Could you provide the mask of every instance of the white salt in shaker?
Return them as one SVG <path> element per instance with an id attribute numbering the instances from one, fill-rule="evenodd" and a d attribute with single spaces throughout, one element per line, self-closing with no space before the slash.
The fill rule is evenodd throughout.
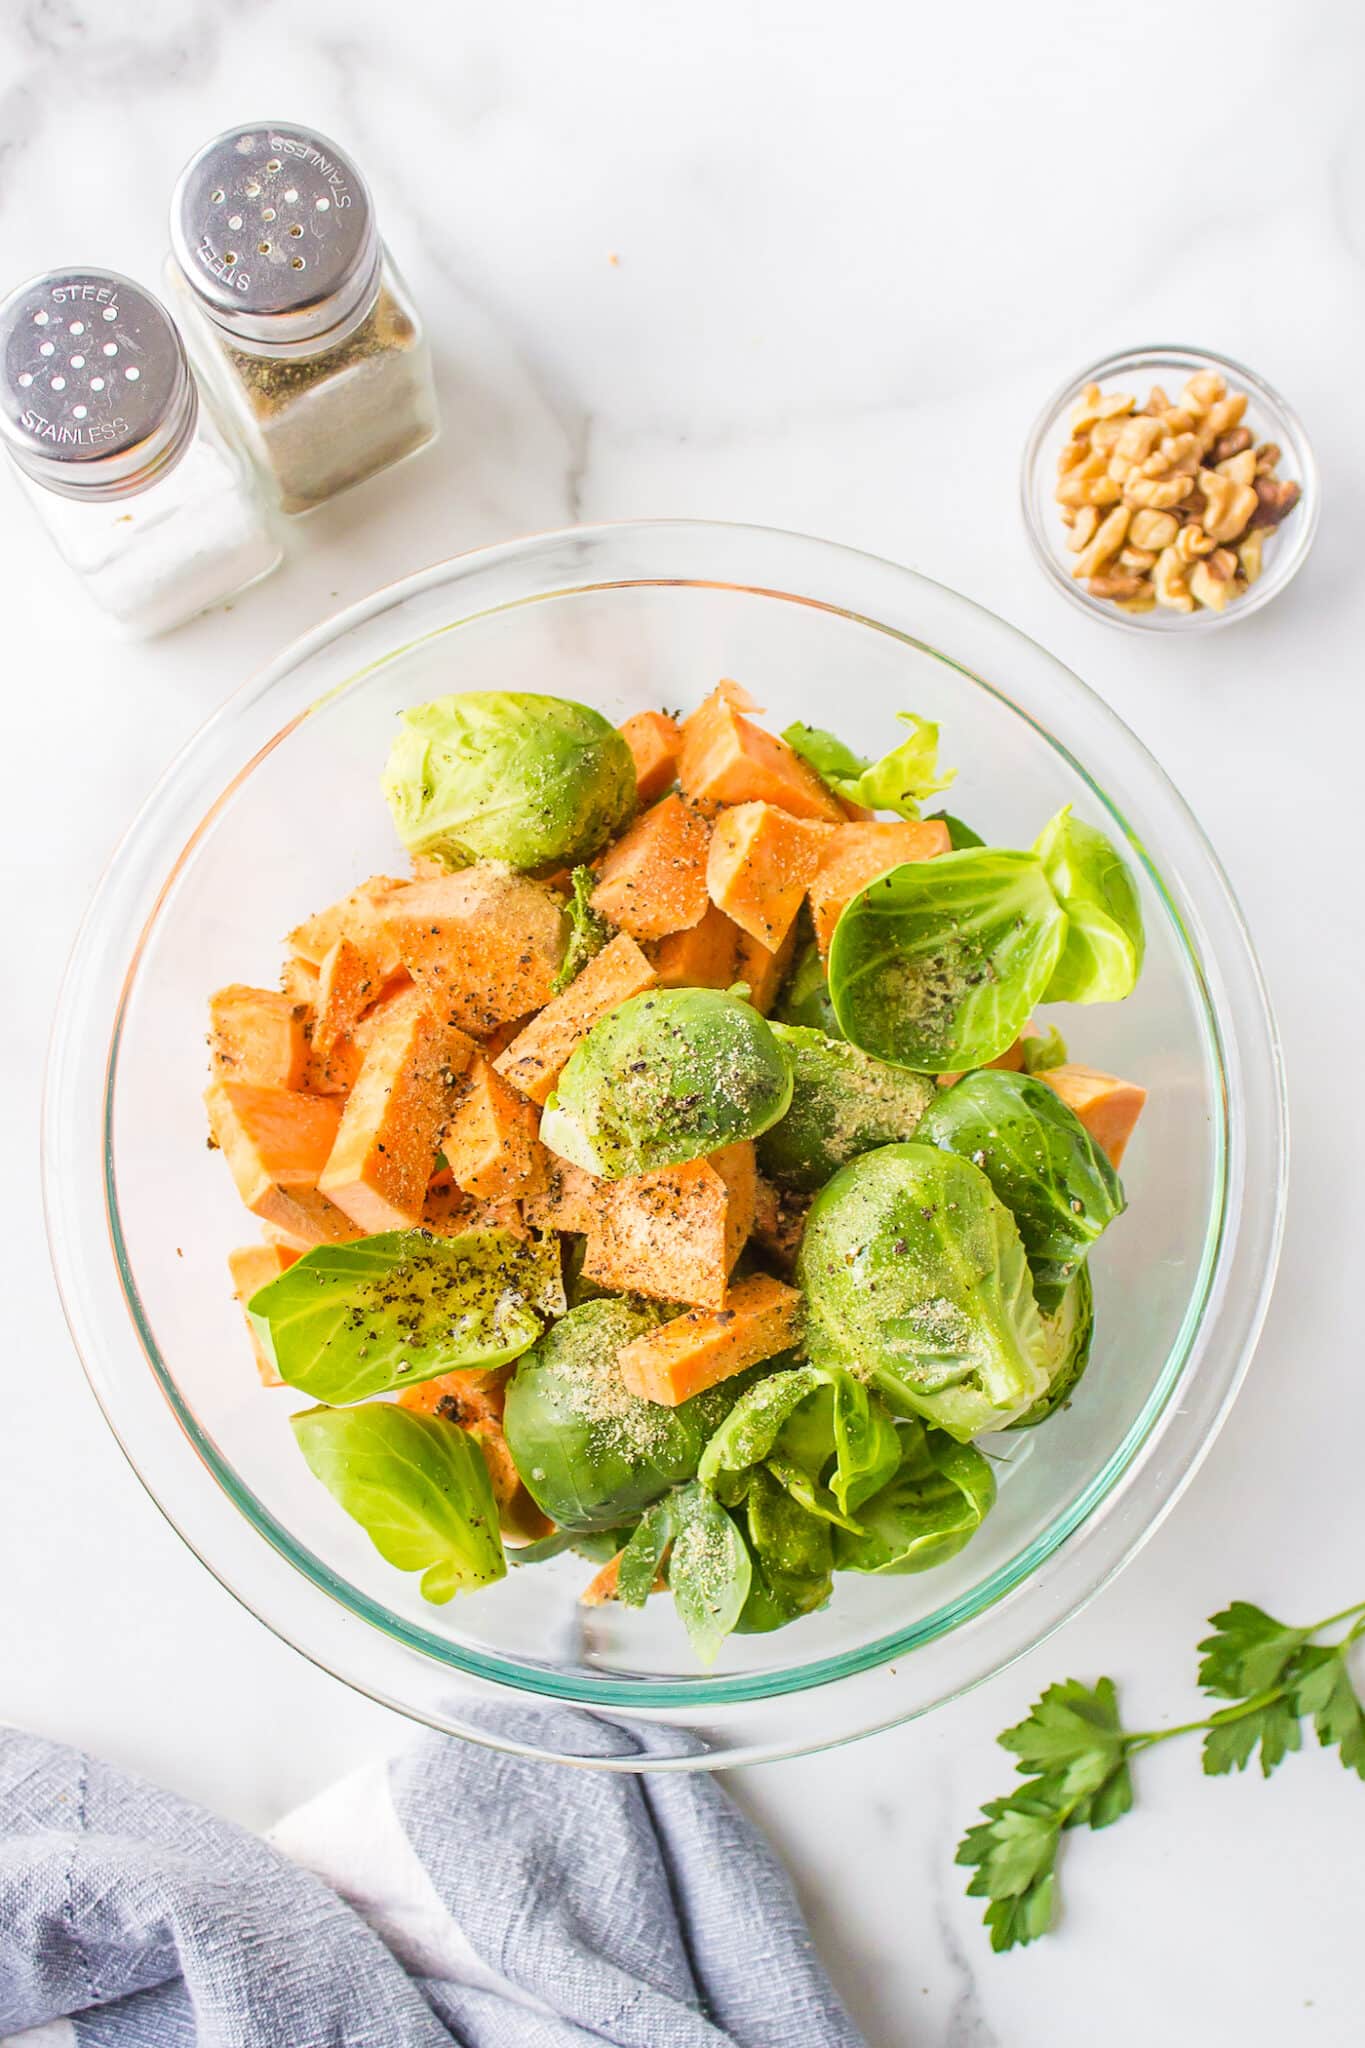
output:
<path id="1" fill-rule="evenodd" d="M 338 146 L 314 130 L 268 121 L 228 131 L 195 155 L 180 178 L 172 204 L 170 279 L 196 370 L 227 408 L 288 514 L 300 514 L 422 448 L 436 436 L 438 422 L 429 351 L 420 319 L 379 238 L 368 190 L 357 167 Z"/>
<path id="2" fill-rule="evenodd" d="M 93 599 L 131 633 L 151 634 L 170 628 L 235 594 L 277 566 L 282 551 L 249 466 L 202 407 L 180 335 L 160 302 L 127 278 L 111 271 L 84 269 L 49 273 L 22 286 L 0 305 L 0 434 L 26 495 L 67 563 L 82 577 Z"/>

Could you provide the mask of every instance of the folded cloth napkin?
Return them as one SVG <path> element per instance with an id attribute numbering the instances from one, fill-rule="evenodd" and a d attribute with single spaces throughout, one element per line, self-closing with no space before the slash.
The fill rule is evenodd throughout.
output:
<path id="1" fill-rule="evenodd" d="M 362 1771 L 288 1817 L 267 1842 L 157 1787 L 34 1735 L 0 1731 L 0 2029 L 23 2048 L 448 2048 L 840 2048 L 863 2047 L 815 1955 L 788 1880 L 765 1841 L 706 1772 L 614 1774 L 534 1761 L 445 1737 L 424 1736 L 409 1753 Z M 620 1753 L 609 1726 L 566 1712 L 563 1734 L 577 1753 Z M 503 1717 L 501 1740 L 530 1733 Z M 538 1715 L 540 1740 L 559 1709 Z"/>

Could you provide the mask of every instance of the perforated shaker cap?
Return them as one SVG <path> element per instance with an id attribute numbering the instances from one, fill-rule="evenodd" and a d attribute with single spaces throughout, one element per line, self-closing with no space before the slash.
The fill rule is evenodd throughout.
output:
<path id="1" fill-rule="evenodd" d="M 341 339 L 368 311 L 378 293 L 381 253 L 369 192 L 356 165 L 336 144 L 319 132 L 288 123 L 260 122 L 226 131 L 198 153 L 182 172 L 171 205 L 171 242 L 176 262 L 210 317 L 249 352 L 307 354 Z"/>
<path id="2" fill-rule="evenodd" d="M 127 277 L 108 270 L 78 269 L 48 273 L 22 285 L 0 305 L 0 437 L 19 466 L 38 482 L 69 497 L 125 495 L 144 487 L 177 461 L 192 435 L 197 415 L 197 395 L 180 336 L 161 303 Z"/>

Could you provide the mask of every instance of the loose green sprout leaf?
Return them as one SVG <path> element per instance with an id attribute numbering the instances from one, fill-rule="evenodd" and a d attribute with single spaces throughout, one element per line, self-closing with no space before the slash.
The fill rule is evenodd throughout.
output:
<path id="1" fill-rule="evenodd" d="M 773 1021 L 771 1027 L 790 1059 L 793 1077 L 792 1101 L 783 1118 L 758 1139 L 758 1164 L 767 1177 L 780 1185 L 812 1193 L 824 1185 L 838 1168 L 860 1154 L 888 1142 L 910 1139 L 936 1092 L 933 1083 L 921 1075 L 892 1066 L 818 1030 Z"/>
<path id="2" fill-rule="evenodd" d="M 766 1469 L 759 1466 L 750 1475 L 743 1509 L 750 1548 L 752 1573 L 750 1589 L 736 1627 L 740 1633 L 761 1633 L 783 1626 L 822 1606 L 831 1592 L 833 1563 L 830 1523 L 804 1509 Z"/>
<path id="3" fill-rule="evenodd" d="M 636 774 L 627 742 L 602 714 L 579 702 L 531 693 L 465 691 L 405 710 L 382 784 L 399 835 L 408 850 L 458 868 L 479 859 L 503 860 L 522 870 L 586 860 L 630 817 L 636 802 Z"/>
<path id="4" fill-rule="evenodd" d="M 551 1240 L 521 1240 L 505 1230 L 479 1230 L 448 1238 L 420 1231 L 386 1233 L 348 1243 L 315 1247 L 252 1297 L 247 1307 L 253 1327 L 284 1382 L 330 1405 L 344 1405 L 464 1367 L 492 1367 L 513 1361 L 537 1340 L 545 1318 L 564 1309 L 557 1248 Z"/>
<path id="5" fill-rule="evenodd" d="M 948 829 L 951 849 L 955 851 L 984 847 L 987 842 L 961 819 L 944 809 L 928 814 L 929 821 L 942 822 Z"/>
<path id="6" fill-rule="evenodd" d="M 1032 1034 L 1024 1036 L 1020 1041 L 1024 1072 L 1030 1075 L 1040 1075 L 1067 1063 L 1069 1057 L 1066 1042 L 1056 1026 L 1051 1026 L 1046 1034 Z"/>
<path id="7" fill-rule="evenodd" d="M 829 953 L 829 991 L 842 1032 L 851 1043 L 888 1062 L 931 1074 L 984 1066 L 1012 1045 L 1052 977 L 1066 939 L 1067 921 L 1035 855 L 1009 850 L 973 849 L 905 864 L 874 881 L 847 905 L 835 929 Z"/>
<path id="8" fill-rule="evenodd" d="M 403 1570 L 420 1572 L 423 1598 L 440 1605 L 459 1591 L 484 1586 L 504 1576 L 506 1567 L 488 1469 L 477 1442 L 456 1424 L 388 1403 L 377 1402 L 346 1409 L 315 1408 L 291 1417 L 295 1438 L 311 1470 L 348 1514 L 361 1525 L 385 1560 Z"/>
<path id="9" fill-rule="evenodd" d="M 648 1508 L 621 1553 L 617 1582 L 617 1597 L 626 1606 L 643 1608 L 652 1592 L 674 1532 L 674 1519 L 670 1499 L 665 1497 Z"/>
<path id="10" fill-rule="evenodd" d="M 752 1583 L 752 1564 L 743 1536 L 729 1514 L 705 1487 L 694 1483 L 679 1490 L 672 1503 L 675 1534 L 668 1567 L 669 1586 L 697 1656 L 705 1666 L 713 1664 L 723 1642 L 740 1621 Z"/>
<path id="11" fill-rule="evenodd" d="M 1121 1184 L 1108 1157 L 1075 1114 L 1050 1087 L 1028 1075 L 983 1068 L 967 1074 L 949 1089 L 941 1090 L 926 1111 L 915 1134 L 918 1141 L 932 1143 L 976 1163 L 1015 1219 L 1027 1254 L 1040 1312 L 1055 1311 L 1091 1246 L 1126 1205 Z"/>
<path id="12" fill-rule="evenodd" d="M 978 1451 L 912 1419 L 902 1425 L 900 1465 L 888 1483 L 857 1507 L 859 1534 L 837 1529 L 834 1536 L 835 1569 L 887 1575 L 917 1572 L 945 1563 L 972 1539 L 995 1500 L 996 1486 L 989 1463 Z"/>
<path id="13" fill-rule="evenodd" d="M 896 1413 L 921 1415 L 960 1441 L 1008 1425 L 1046 1392 L 1045 1341 L 1018 1227 L 977 1166 L 948 1152 L 916 1142 L 868 1152 L 835 1175 L 811 1206 L 798 1256 L 796 1276 L 807 1297 L 807 1344 L 814 1363 L 847 1368 L 870 1381 Z"/>
<path id="14" fill-rule="evenodd" d="M 553 1152 L 587 1171 L 611 1180 L 702 1157 L 738 1140 L 756 1136 L 784 1116 L 793 1094 L 790 1060 L 768 1024 L 749 1003 L 732 993 L 706 989 L 660 989 L 628 1000 L 594 1024 L 569 1057 L 541 1120 L 540 1137 Z"/>
<path id="15" fill-rule="evenodd" d="M 898 721 L 910 728 L 909 737 L 874 763 L 868 763 L 827 731 L 799 723 L 786 728 L 782 737 L 813 767 L 836 793 L 847 801 L 877 811 L 892 811 L 904 818 L 919 818 L 921 802 L 949 787 L 957 775 L 954 769 L 940 775 L 937 764 L 939 727 L 912 712 L 897 713 Z"/>
<path id="16" fill-rule="evenodd" d="M 567 907 L 570 931 L 564 955 L 553 985 L 556 995 L 568 987 L 587 964 L 611 939 L 614 927 L 592 908 L 590 899 L 596 884 L 596 878 L 590 867 L 578 866 L 572 872 L 572 895 Z"/>
<path id="17" fill-rule="evenodd" d="M 839 1040 L 843 1038 L 830 998 L 824 967 L 817 944 L 812 940 L 798 956 L 788 980 L 772 1013 L 772 1021 L 820 1030 L 829 1039 Z"/>
<path id="18" fill-rule="evenodd" d="M 1042 1000 L 1085 1002 L 1121 1000 L 1132 992 L 1141 971 L 1145 941 L 1139 900 L 1132 876 L 1110 841 L 1098 830 L 1074 818 L 1068 805 L 1046 827 L 1034 847 L 1067 918 L 1066 943 Z"/>
<path id="19" fill-rule="evenodd" d="M 753 1472 L 763 1464 L 812 1515 L 856 1529 L 848 1519 L 896 1470 L 901 1454 L 900 1439 L 885 1406 L 850 1372 L 811 1365 L 769 1373 L 745 1390 L 708 1444 L 698 1468 L 698 1479 L 731 1506 L 744 1496 Z"/>

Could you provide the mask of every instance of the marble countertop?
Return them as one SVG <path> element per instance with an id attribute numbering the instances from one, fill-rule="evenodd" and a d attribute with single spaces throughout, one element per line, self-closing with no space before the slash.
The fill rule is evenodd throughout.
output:
<path id="1" fill-rule="evenodd" d="M 0 283 L 59 262 L 100 261 L 153 280 L 165 197 L 185 155 L 230 119 L 288 111 L 347 140 L 373 179 L 387 235 L 434 330 L 446 429 L 438 450 L 292 531 L 287 569 L 236 605 L 146 648 L 111 642 L 8 487 L 0 491 L 6 739 L 1 838 L 7 928 L 3 1227 L 10 1292 L 0 1477 L 0 1715 L 102 1751 L 259 1826 L 349 1765 L 403 1738 L 403 1724 L 313 1670 L 240 1610 L 182 1547 L 127 1468 L 85 1387 L 46 1270 L 35 1160 L 44 1038 L 76 921 L 122 827 L 178 746 L 241 679 L 316 620 L 409 569 L 478 544 L 583 518 L 682 513 L 797 527 L 905 561 L 981 600 L 1048 645 L 1109 699 L 1173 774 L 1223 856 L 1258 942 L 1287 1047 L 1296 1159 L 1283 1273 L 1246 1391 L 1191 1491 L 1123 1578 L 1043 1650 L 948 1713 L 833 1754 L 745 1772 L 733 1784 L 792 1862 L 821 1947 L 875 2048 L 1138 2048 L 1153 2038 L 1328 2048 L 1359 2040 L 1358 1902 L 1365 1791 L 1314 1748 L 1273 1780 L 1205 1781 L 1185 1744 L 1143 1762 L 1139 1812 L 1114 1834 L 1068 1844 L 1064 1928 L 1029 1953 L 992 1958 L 950 1853 L 976 1805 L 1010 1777 L 993 1738 L 1053 1677 L 1113 1673 L 1139 1726 L 1193 1711 L 1193 1647 L 1211 1610 L 1238 1595 L 1304 1619 L 1364 1595 L 1357 1448 L 1365 1404 L 1357 1291 L 1362 1237 L 1360 782 L 1365 585 L 1357 560 L 1365 454 L 1365 146 L 1357 95 L 1365 26 L 1347 0 L 1292 11 L 1255 2 L 1202 26 L 1175 0 L 1121 14 L 1060 0 L 1042 12 L 987 0 L 974 10 L 799 0 L 508 0 L 496 9 L 250 1 L 233 11 L 177 0 L 86 10 L 38 0 L 0 10 Z M 1113 348 L 1174 337 L 1250 362 L 1299 406 L 1320 455 L 1327 505 L 1315 554 L 1290 592 L 1254 620 L 1211 637 L 1155 643 L 1081 617 L 1044 584 L 1015 510 L 1019 447 L 1041 397 L 1076 366 Z"/>

